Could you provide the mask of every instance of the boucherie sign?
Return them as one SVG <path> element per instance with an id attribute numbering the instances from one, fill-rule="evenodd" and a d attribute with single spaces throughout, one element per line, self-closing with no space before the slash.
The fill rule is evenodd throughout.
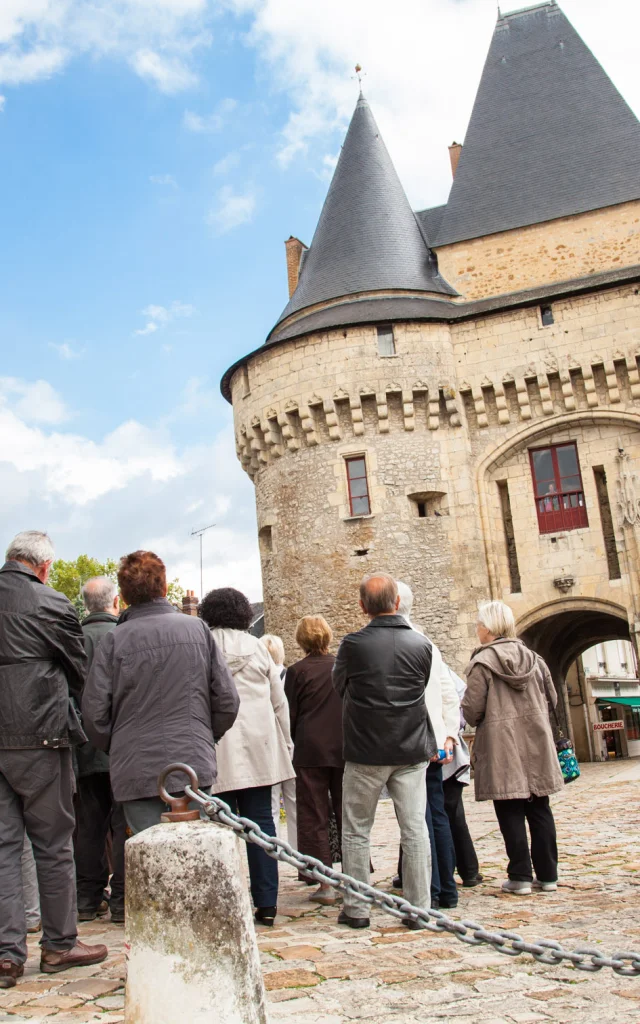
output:
<path id="1" fill-rule="evenodd" d="M 593 724 L 594 731 L 601 731 L 624 730 L 625 724 L 623 720 L 613 720 L 615 721 L 597 722 Z"/>

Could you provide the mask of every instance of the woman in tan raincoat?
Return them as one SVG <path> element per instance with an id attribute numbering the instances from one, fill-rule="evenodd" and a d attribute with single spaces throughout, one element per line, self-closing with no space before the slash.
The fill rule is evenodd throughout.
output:
<path id="1" fill-rule="evenodd" d="M 542 891 L 555 891 L 557 887 L 557 849 L 555 824 L 548 797 L 564 787 L 549 717 L 549 705 L 556 707 L 557 695 L 548 667 L 542 659 L 517 638 L 513 613 L 504 602 L 491 601 L 480 604 L 477 631 L 481 646 L 474 651 L 466 669 L 467 689 L 462 704 L 463 716 L 468 724 L 477 728 L 472 757 L 476 800 L 492 800 L 509 859 L 507 880 L 501 885 L 504 892 L 529 895 L 533 888 Z M 530 849 L 526 829 L 528 823 L 531 840 Z"/>

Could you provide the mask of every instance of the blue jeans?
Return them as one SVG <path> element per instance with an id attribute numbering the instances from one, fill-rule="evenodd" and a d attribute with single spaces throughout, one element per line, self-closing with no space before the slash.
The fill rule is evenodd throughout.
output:
<path id="1" fill-rule="evenodd" d="M 232 811 L 255 822 L 268 835 L 275 836 L 276 832 L 271 805 L 272 786 L 262 786 L 215 794 L 220 799 L 229 805 Z M 256 908 L 277 906 L 278 893 L 278 862 L 270 857 L 257 845 L 247 844 L 247 852 L 250 880 L 251 895 Z"/>
<path id="2" fill-rule="evenodd" d="M 449 907 L 457 906 L 458 892 L 454 878 L 455 862 L 455 853 L 449 820 L 445 807 L 442 773 L 442 765 L 432 761 L 428 767 L 426 775 L 427 781 L 427 822 L 432 850 L 432 866 L 431 893 L 432 901 L 437 901 Z"/>

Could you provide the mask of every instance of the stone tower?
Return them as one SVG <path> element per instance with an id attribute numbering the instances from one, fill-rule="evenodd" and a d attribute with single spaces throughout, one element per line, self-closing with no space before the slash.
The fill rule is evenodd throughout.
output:
<path id="1" fill-rule="evenodd" d="M 363 624 L 357 608 L 357 586 L 363 574 L 381 568 L 411 584 L 416 596 L 416 617 L 460 669 L 474 644 L 477 602 L 488 596 L 501 597 L 514 609 L 521 635 L 548 658 L 558 685 L 576 656 L 599 639 L 635 636 L 640 626 L 638 567 L 640 376 L 640 124 L 554 1 L 498 18 L 464 145 L 452 147 L 453 186 L 446 205 L 413 213 L 366 101 L 360 95 L 311 246 L 291 237 L 286 244 L 290 300 L 265 343 L 226 371 L 222 392 L 233 403 L 238 456 L 255 483 L 267 629 L 283 635 L 289 659 L 297 656 L 292 634 L 302 613 L 323 613 L 339 636 Z"/>

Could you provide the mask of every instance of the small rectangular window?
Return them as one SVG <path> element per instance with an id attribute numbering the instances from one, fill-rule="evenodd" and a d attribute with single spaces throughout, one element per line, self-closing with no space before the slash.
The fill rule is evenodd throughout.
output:
<path id="1" fill-rule="evenodd" d="M 362 516 L 370 514 L 370 504 L 365 456 L 358 456 L 346 459 L 347 479 L 351 516 Z"/>
<path id="2" fill-rule="evenodd" d="M 426 502 L 422 501 L 418 501 L 417 504 L 418 515 L 421 519 L 427 517 Z"/>
<path id="3" fill-rule="evenodd" d="M 377 326 L 378 350 L 379 356 L 390 356 L 395 354 L 395 345 L 392 325 Z"/>
<path id="4" fill-rule="evenodd" d="M 552 307 L 549 305 L 545 305 L 540 307 L 540 314 L 542 326 L 550 326 L 554 324 L 554 317 Z"/>
<path id="5" fill-rule="evenodd" d="M 549 533 L 588 527 L 588 520 L 576 444 L 572 442 L 529 451 L 539 527 L 541 533 Z"/>

